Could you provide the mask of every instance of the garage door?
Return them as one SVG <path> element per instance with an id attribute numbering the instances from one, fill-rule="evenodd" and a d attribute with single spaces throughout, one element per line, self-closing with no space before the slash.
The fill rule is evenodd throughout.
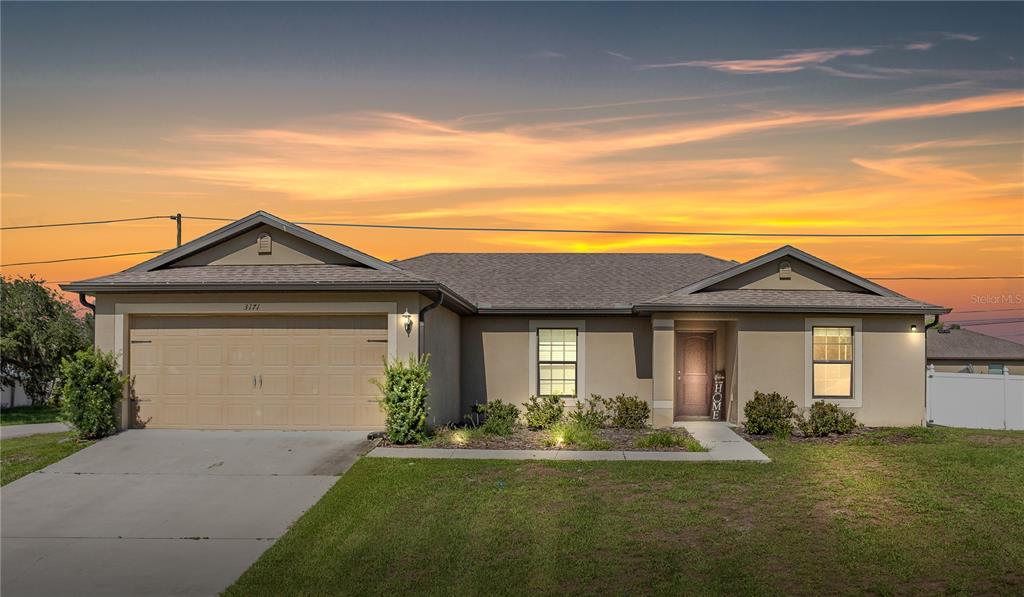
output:
<path id="1" fill-rule="evenodd" d="M 135 427 L 159 428 L 342 429 L 382 429 L 384 417 L 377 402 L 380 393 L 371 380 L 383 376 L 383 359 L 387 350 L 386 316 L 134 316 L 130 336 L 130 370 L 134 380 Z"/>

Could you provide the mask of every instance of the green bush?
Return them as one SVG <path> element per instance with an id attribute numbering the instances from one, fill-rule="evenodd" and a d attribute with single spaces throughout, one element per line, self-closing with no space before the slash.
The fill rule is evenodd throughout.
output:
<path id="1" fill-rule="evenodd" d="M 610 420 L 612 426 L 627 429 L 638 430 L 646 427 L 650 416 L 650 407 L 648 403 L 634 395 L 620 394 L 606 403 L 611 411 Z"/>
<path id="2" fill-rule="evenodd" d="M 518 427 L 520 414 L 518 408 L 513 403 L 505 403 L 499 399 L 482 404 L 476 405 L 476 409 L 484 418 L 483 424 L 479 426 L 482 432 L 493 435 L 508 436 L 513 434 Z"/>
<path id="3" fill-rule="evenodd" d="M 753 399 L 745 404 L 744 409 L 746 432 L 756 435 L 774 435 L 778 437 L 788 437 L 792 431 L 796 405 L 791 399 L 776 392 L 764 393 L 755 390 Z"/>
<path id="4" fill-rule="evenodd" d="M 613 446 L 612 442 L 599 437 L 595 434 L 595 428 L 575 423 L 560 423 L 549 429 L 549 436 L 545 440 L 545 445 L 556 447 L 572 447 L 585 450 L 610 450 Z"/>
<path id="5" fill-rule="evenodd" d="M 607 421 L 609 416 L 606 410 L 606 402 L 599 394 L 591 394 L 590 398 L 583 400 L 578 398 L 575 408 L 567 414 L 567 418 L 569 423 L 582 427 L 593 429 L 603 426 Z"/>
<path id="6" fill-rule="evenodd" d="M 822 437 L 834 434 L 846 434 L 852 431 L 857 425 L 854 414 L 843 410 L 835 403 L 815 402 L 809 410 L 806 417 L 797 417 L 797 426 L 804 435 L 810 437 Z"/>
<path id="7" fill-rule="evenodd" d="M 540 396 L 542 397 L 531 396 L 525 405 L 525 420 L 528 427 L 534 429 L 547 429 L 560 422 L 564 413 L 564 403 L 561 397 L 557 396 Z"/>
<path id="8" fill-rule="evenodd" d="M 658 430 L 640 437 L 635 440 L 635 446 L 642 449 L 682 447 L 685 451 L 698 452 L 704 452 L 708 450 L 690 436 L 685 435 L 666 430 Z"/>
<path id="9" fill-rule="evenodd" d="M 406 444 L 422 441 L 425 437 L 428 412 L 427 399 L 429 395 L 427 385 L 431 375 L 429 365 L 429 354 L 418 358 L 410 356 L 408 362 L 397 360 L 390 363 L 385 360 L 385 372 L 383 380 L 374 380 L 374 384 L 379 388 L 383 396 L 380 402 L 386 417 L 386 432 L 388 440 L 396 444 Z"/>
<path id="10" fill-rule="evenodd" d="M 72 359 L 64 358 L 59 369 L 62 382 L 60 410 L 60 419 L 73 427 L 77 435 L 83 439 L 98 439 L 117 432 L 116 407 L 121 400 L 127 378 L 121 373 L 115 354 L 93 349 L 78 351 Z"/>

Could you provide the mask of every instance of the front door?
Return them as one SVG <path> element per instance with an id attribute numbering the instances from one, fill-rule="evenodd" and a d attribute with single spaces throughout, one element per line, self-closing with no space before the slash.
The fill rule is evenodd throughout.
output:
<path id="1" fill-rule="evenodd" d="M 675 418 L 709 416 L 712 390 L 713 374 L 714 332 L 679 332 L 676 336 L 676 367 Z"/>

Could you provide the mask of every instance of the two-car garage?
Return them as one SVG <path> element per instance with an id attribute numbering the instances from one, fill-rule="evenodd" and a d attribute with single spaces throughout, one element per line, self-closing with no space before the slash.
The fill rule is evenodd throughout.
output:
<path id="1" fill-rule="evenodd" d="M 388 340 L 386 315 L 148 315 L 131 317 L 129 369 L 133 382 L 131 426 L 152 428 L 281 429 L 380 429 L 384 418 L 378 402 L 379 392 L 372 381 L 382 376 Z"/>

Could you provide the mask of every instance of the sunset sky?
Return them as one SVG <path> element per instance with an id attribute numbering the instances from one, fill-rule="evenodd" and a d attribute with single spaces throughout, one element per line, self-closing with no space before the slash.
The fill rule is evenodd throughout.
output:
<path id="1" fill-rule="evenodd" d="M 1024 232 L 1024 4 L 425 4 L 4 3 L 2 8 L 2 222 L 4 226 L 170 214 L 237 218 L 260 209 L 298 221 L 502 227 L 784 232 Z M 869 239 L 735 238 L 371 230 L 313 227 L 318 232 L 387 260 L 440 251 L 563 251 L 700 252 L 742 261 L 788 243 L 866 276 L 1024 276 L 1024 239 Z M 2 263 L 8 263 L 170 248 L 175 243 L 173 222 L 157 221 L 2 233 Z M 1024 279 L 983 281 L 881 281 L 901 293 L 957 309 L 948 320 L 1024 316 Z M 5 274 L 33 274 L 55 282 L 120 271 L 146 257 L 3 268 Z M 1024 323 L 973 328 L 1022 341 Z M 185 220 L 185 241 L 214 229 L 218 223 Z"/>

